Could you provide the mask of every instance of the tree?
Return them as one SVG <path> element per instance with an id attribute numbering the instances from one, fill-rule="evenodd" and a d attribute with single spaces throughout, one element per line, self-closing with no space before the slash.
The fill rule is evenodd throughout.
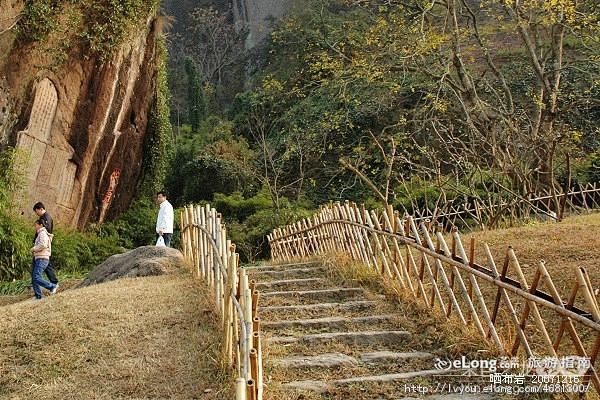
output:
<path id="1" fill-rule="evenodd" d="M 507 196 L 526 197 L 546 189 L 555 194 L 559 188 L 556 161 L 577 146 L 580 135 L 570 120 L 574 109 L 589 110 L 595 106 L 592 94 L 598 78 L 598 12 L 590 3 L 569 1 L 479 1 L 453 0 L 426 2 L 381 2 L 318 0 L 288 18 L 274 33 L 273 70 L 266 71 L 280 83 L 281 121 L 293 121 L 292 127 L 300 127 L 303 137 L 314 137 L 313 145 L 329 141 L 329 151 L 321 154 L 323 160 L 332 150 L 342 155 L 346 166 L 385 199 L 393 181 L 399 186 L 416 175 L 428 178 L 442 189 L 487 201 L 490 213 Z M 402 132 L 410 132 L 413 144 L 392 157 L 401 168 L 388 173 L 375 156 L 355 149 L 376 148 Z M 303 126 L 297 112 L 299 104 L 308 104 L 319 96 L 327 96 L 340 106 L 336 109 L 322 109 L 321 114 Z M 596 124 L 585 128 L 589 135 L 597 129 Z M 364 146 L 370 136 L 373 143 Z M 565 87 L 578 88 L 566 92 Z"/>
<path id="2" fill-rule="evenodd" d="M 185 67 L 188 79 L 188 118 L 193 131 L 195 131 L 199 128 L 200 124 L 206 115 L 207 114 L 205 97 L 202 82 L 196 62 L 191 57 L 187 57 L 185 63 Z"/>

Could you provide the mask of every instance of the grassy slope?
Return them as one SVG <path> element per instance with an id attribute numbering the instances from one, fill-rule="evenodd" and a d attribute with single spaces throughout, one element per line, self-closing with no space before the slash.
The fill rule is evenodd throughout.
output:
<path id="1" fill-rule="evenodd" d="M 474 233 L 476 240 L 476 249 L 480 250 L 483 242 L 488 243 L 492 251 L 497 266 L 501 269 L 508 246 L 512 246 L 530 282 L 537 266 L 541 260 L 545 260 L 547 268 L 560 292 L 566 296 L 570 292 L 575 279 L 574 268 L 579 267 L 584 267 L 590 276 L 591 281 L 595 288 L 600 287 L 600 213 L 568 218 L 559 223 L 550 222 L 533 224 L 524 227 Z M 477 251 L 476 256 L 476 262 L 487 266 L 487 260 L 482 251 Z M 464 245 L 468 247 L 470 236 L 465 236 Z M 515 271 L 510 271 L 509 275 L 514 275 Z"/>
<path id="2" fill-rule="evenodd" d="M 207 399 L 228 398 L 230 384 L 226 375 L 220 372 L 218 361 L 218 323 L 211 311 L 210 296 L 203 284 L 185 276 L 163 276 L 121 280 L 80 289 L 63 291 L 52 297 L 39 301 L 27 300 L 0 308 L 0 349 L 0 398 L 75 399 L 156 398 L 184 399 L 199 398 Z"/>

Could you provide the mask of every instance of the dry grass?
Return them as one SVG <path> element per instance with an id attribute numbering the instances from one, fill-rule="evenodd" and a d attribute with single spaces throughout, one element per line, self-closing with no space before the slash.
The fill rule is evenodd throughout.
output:
<path id="1" fill-rule="evenodd" d="M 560 292 L 568 295 L 574 281 L 574 267 L 584 267 L 590 276 L 591 282 L 597 288 L 600 284 L 600 213 L 586 215 L 568 218 L 559 223 L 552 222 L 536 223 L 524 227 L 478 232 L 465 236 L 464 244 L 468 245 L 471 236 L 476 237 L 476 250 L 481 250 L 481 242 L 488 243 L 493 253 L 498 266 L 502 265 L 508 245 L 512 246 L 526 274 L 530 280 L 540 260 L 545 260 L 547 268 Z M 487 264 L 487 260 L 481 251 L 477 251 L 475 261 L 482 264 Z"/>
<path id="2" fill-rule="evenodd" d="M 52 297 L 38 301 L 28 300 L 0 307 L 0 347 L 4 350 L 0 354 L 0 397 L 8 399 L 191 399 L 195 398 L 210 399 L 231 398 L 231 386 L 229 374 L 222 372 L 219 359 L 219 324 L 212 312 L 211 296 L 203 284 L 187 276 L 167 276 L 125 279 L 78 289 L 65 290 Z"/>

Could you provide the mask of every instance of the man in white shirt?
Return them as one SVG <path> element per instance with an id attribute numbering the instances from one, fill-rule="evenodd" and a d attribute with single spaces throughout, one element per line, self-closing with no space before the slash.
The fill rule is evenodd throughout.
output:
<path id="1" fill-rule="evenodd" d="M 157 202 L 160 206 L 160 207 L 157 219 L 156 228 L 157 237 L 162 236 L 167 247 L 170 247 L 170 244 L 173 232 L 174 218 L 174 213 L 172 205 L 170 204 L 164 191 L 157 192 Z"/>

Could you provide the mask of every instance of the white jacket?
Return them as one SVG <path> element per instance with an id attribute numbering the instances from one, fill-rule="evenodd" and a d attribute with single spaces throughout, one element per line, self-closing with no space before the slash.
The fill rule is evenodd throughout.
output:
<path id="1" fill-rule="evenodd" d="M 174 217 L 174 213 L 172 205 L 167 201 L 169 200 L 164 200 L 160 205 L 160 207 L 157 219 L 156 228 L 156 232 L 162 231 L 164 233 L 173 233 Z"/>

